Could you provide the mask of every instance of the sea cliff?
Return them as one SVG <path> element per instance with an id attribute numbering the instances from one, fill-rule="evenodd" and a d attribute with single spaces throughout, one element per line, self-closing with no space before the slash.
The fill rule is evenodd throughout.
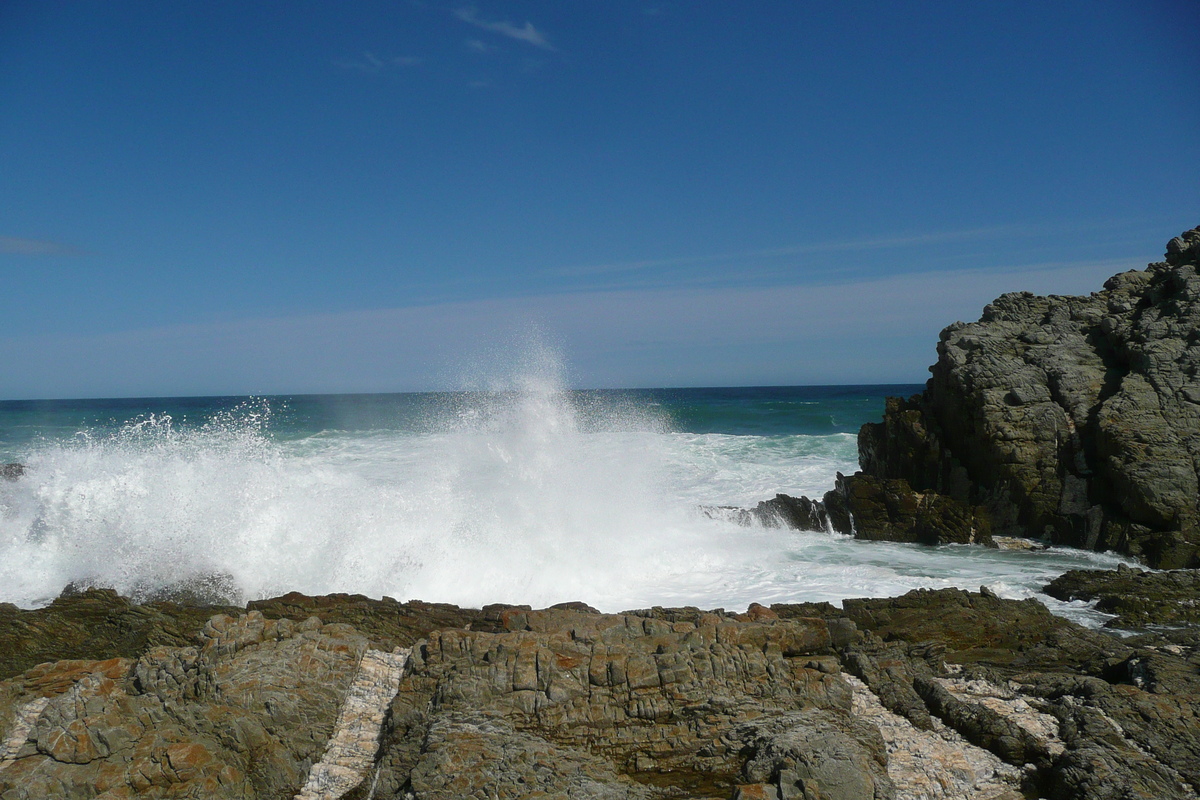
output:
<path id="1" fill-rule="evenodd" d="M 1040 297 L 1027 293 L 1006 294 L 988 306 L 977 323 L 952 325 L 943 331 L 926 391 L 910 400 L 890 402 L 883 423 L 866 426 L 859 437 L 862 471 L 881 478 L 902 478 L 918 491 L 932 490 L 986 509 L 994 533 L 1041 536 L 1057 544 L 1127 553 L 1164 568 L 1200 565 L 1200 274 L 1200 227 L 1170 240 L 1164 261 L 1111 277 L 1100 291 L 1086 297 Z"/>

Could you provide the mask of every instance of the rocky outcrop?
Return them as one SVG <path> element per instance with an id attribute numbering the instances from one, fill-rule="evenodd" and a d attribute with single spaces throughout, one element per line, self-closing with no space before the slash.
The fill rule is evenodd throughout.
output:
<path id="1" fill-rule="evenodd" d="M 135 659 L 115 658 L 103 661 L 72 660 L 40 665 L 0 685 L 0 723 L 8 734 L 0 770 L 0 795 L 4 800 L 141 797 L 276 798 L 294 793 L 332 733 L 336 716 L 366 646 L 366 639 L 347 625 L 325 624 L 315 617 L 303 623 L 267 620 L 258 611 L 236 617 L 217 615 L 206 624 L 194 647 L 152 646 Z"/>
<path id="2" fill-rule="evenodd" d="M 918 492 L 903 478 L 880 478 L 859 472 L 851 476 L 837 475 L 834 489 L 826 493 L 821 501 L 781 494 L 750 509 L 707 510 L 710 516 L 719 516 L 745 525 L 758 524 L 768 527 L 785 527 L 809 531 L 830 531 L 853 536 L 859 539 L 929 544 L 978 544 L 994 547 L 991 535 L 990 519 L 982 507 L 976 507 L 934 491 Z"/>
<path id="3" fill-rule="evenodd" d="M 1187 798 L 1200 783 L 1200 636 L 1193 626 L 1122 639 L 1056 618 L 1036 601 L 1005 601 L 985 592 L 914 591 L 898 599 L 846 600 L 844 610 L 825 604 L 753 606 L 744 614 L 660 608 L 605 615 L 578 603 L 541 611 L 502 605 L 479 610 L 342 595 L 314 598 L 295 594 L 260 603 L 248 613 L 218 614 L 195 629 L 175 628 L 189 644 L 143 644 L 127 656 L 45 662 L 0 682 L 0 798 L 292 798 L 414 800 L 471 797 L 657 798 L 858 798 L 1012 800 L 1028 795 L 1094 800 L 1122 797 Z M 88 603 L 61 603 L 56 612 L 60 626 L 94 613 Z M 370 636 L 339 620 L 349 617 L 374 630 Z M 132 604 L 117 613 L 145 612 Z"/>
<path id="4" fill-rule="evenodd" d="M 1117 550 L 1166 568 L 1200 565 L 1200 319 L 1200 227 L 1170 241 L 1165 261 L 1109 278 L 1101 291 L 1086 297 L 1036 296 L 1026 292 L 1003 295 L 985 308 L 978 323 L 951 325 L 942 332 L 932 376 L 923 393 L 908 400 L 890 399 L 882 423 L 864 426 L 858 439 L 863 472 L 882 479 L 904 479 L 917 492 L 935 492 L 986 510 L 995 534 L 1039 536 L 1056 543 L 1098 550 Z"/>
<path id="5" fill-rule="evenodd" d="M 0 478 L 14 481 L 22 477 L 26 473 L 26 468 L 23 464 L 17 463 L 0 464 Z"/>
<path id="6" fill-rule="evenodd" d="M 65 660 L 103 660 L 116 657 L 135 658 L 153 646 L 188 646 L 195 643 L 194 638 L 213 614 L 220 612 L 235 614 L 243 610 L 235 607 L 190 607 L 167 603 L 139 605 L 109 589 L 74 590 L 69 587 L 60 597 L 44 608 L 24 611 L 11 604 L 0 603 L 0 680 L 11 677 L 42 663 Z"/>
<path id="7" fill-rule="evenodd" d="M 926 731 L 946 726 L 1010 764 L 1024 760 L 1026 788 L 1054 798 L 1195 797 L 1200 783 L 1200 633 L 1195 627 L 1121 640 L 1053 616 L 1037 601 L 1012 601 L 956 590 L 917 590 L 899 598 L 846 601 L 844 613 L 865 636 L 840 650 L 843 667 L 859 677 L 888 709 Z M 772 605 L 781 616 L 821 613 L 821 607 Z"/>
<path id="8" fill-rule="evenodd" d="M 1121 566 L 1116 570 L 1074 570 L 1059 576 L 1044 589 L 1047 594 L 1063 601 L 1079 600 L 1095 601 L 1097 609 L 1117 616 L 1106 624 L 1112 628 L 1139 628 L 1150 625 L 1200 624 L 1200 570 L 1177 570 L 1165 572 L 1153 572 Z"/>
<path id="9" fill-rule="evenodd" d="M 207 621 L 216 613 L 236 615 L 247 610 L 260 612 L 269 618 L 301 622 L 315 616 L 326 622 L 349 624 L 365 636 L 372 648 L 388 652 L 408 645 L 438 628 L 461 627 L 496 616 L 504 606 L 488 607 L 483 611 L 417 601 L 402 603 L 388 597 L 377 601 L 361 595 L 341 594 L 313 597 L 295 593 L 249 603 L 246 608 L 224 605 L 189 605 L 173 602 L 136 603 L 109 589 L 94 588 L 81 591 L 69 586 L 56 600 L 42 609 L 22 610 L 13 605 L 0 603 L 0 680 L 11 677 L 41 663 L 67 659 L 100 660 L 114 657 L 135 658 L 152 646 L 191 646 Z"/>
<path id="10" fill-rule="evenodd" d="M 571 610 L 505 611 L 494 631 L 441 630 L 413 647 L 412 670 L 392 706 L 392 726 L 378 785 L 383 798 L 407 792 L 414 798 L 458 797 L 487 782 L 493 770 L 519 777 L 530 789 L 561 797 L 649 797 L 677 791 L 693 796 L 726 796 L 739 783 L 747 752 L 759 740 L 737 726 L 810 708 L 833 729 L 849 725 L 850 692 L 834 667 L 821 670 L 819 656 L 831 654 L 828 624 L 823 619 L 740 621 L 721 615 L 686 610 L 665 615 L 605 615 Z M 564 771 L 536 767 L 536 761 L 551 753 L 570 767 Z"/>
<path id="11" fill-rule="evenodd" d="M 929 543 L 992 543 L 992 537 L 1035 537 L 1056 544 L 1128 554 L 1161 568 L 1200 567 L 1200 227 L 1170 240 L 1165 261 L 1109 278 L 1102 291 L 1086 296 L 1036 296 L 1026 292 L 1005 294 L 986 307 L 978 323 L 955 323 L 942 331 L 937 360 L 924 392 L 911 398 L 888 398 L 882 422 L 863 425 L 858 440 L 861 471 L 845 477 L 820 501 L 780 495 L 753 508 L 722 515 L 739 522 L 848 533 L 860 538 Z"/>

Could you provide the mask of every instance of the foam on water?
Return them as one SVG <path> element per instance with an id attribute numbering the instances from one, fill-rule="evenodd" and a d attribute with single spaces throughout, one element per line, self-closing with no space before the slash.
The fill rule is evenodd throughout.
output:
<path id="1" fill-rule="evenodd" d="M 579 599 L 608 611 L 662 604 L 743 609 L 749 604 L 895 595 L 913 588 L 987 585 L 1003 596 L 1024 597 L 1069 567 L 1112 565 L 1113 558 L 1075 551 L 1003 552 L 970 547 L 935 548 L 864 542 L 834 535 L 741 527 L 702 515 L 699 505 L 751 505 L 780 491 L 818 496 L 832 486 L 834 473 L 856 468 L 854 436 L 740 436 L 673 432 L 651 407 L 608 406 L 565 393 L 559 362 L 544 355 L 505 387 L 451 396 L 419 426 L 362 433 L 331 430 L 293 441 L 271 438 L 271 408 L 257 401 L 188 429 L 163 416 L 144 417 L 111 433 L 84 432 L 68 441 L 45 441 L 24 454 L 29 473 L 19 481 L 0 483 L 0 600 L 27 607 L 47 604 L 68 583 L 103 585 L 140 598 L 194 578 L 225 575 L 243 598 L 266 597 L 294 590 L 310 593 L 349 592 L 477 606 L 495 601 L 539 605 Z M 1092 623 L 1102 618 L 1087 609 L 1058 604 L 1055 610 Z"/>

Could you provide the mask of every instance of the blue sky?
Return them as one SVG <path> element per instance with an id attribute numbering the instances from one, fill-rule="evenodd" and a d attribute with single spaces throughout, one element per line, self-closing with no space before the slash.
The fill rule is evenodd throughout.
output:
<path id="1" fill-rule="evenodd" d="M 1097 290 L 1108 275 L 1159 258 L 1166 239 L 1200 223 L 1200 5 L 1193 2 L 970 3 L 396 2 L 8 2 L 0 13 L 0 398 L 419 390 L 455 387 L 470 364 L 525 340 L 533 327 L 563 351 L 573 383 L 582 386 L 662 386 L 923 381 L 941 326 L 970 318 L 1003 290 L 1075 293 Z"/>

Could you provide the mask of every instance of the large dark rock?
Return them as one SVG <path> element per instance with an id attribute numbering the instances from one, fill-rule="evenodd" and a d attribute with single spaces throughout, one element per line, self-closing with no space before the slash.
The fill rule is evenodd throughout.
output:
<path id="1" fill-rule="evenodd" d="M 823 505 L 833 528 L 839 532 L 851 534 L 860 539 L 919 543 L 932 545 L 953 543 L 991 545 L 990 523 L 986 515 L 962 501 L 932 491 L 916 492 L 903 478 L 889 479 L 860 473 L 847 477 L 838 473 L 834 490 L 825 494 Z"/>
<path id="2" fill-rule="evenodd" d="M 917 492 L 902 478 L 880 478 L 860 472 L 847 477 L 838 472 L 834 489 L 826 493 L 821 501 L 781 494 L 750 509 L 727 509 L 723 516 L 746 525 L 756 522 L 767 527 L 786 527 L 809 531 L 830 530 L 865 540 L 890 541 L 933 545 L 954 543 L 992 545 L 990 519 L 982 508 L 933 491 Z"/>
<path id="3" fill-rule="evenodd" d="M 749 510 L 750 516 L 746 522 L 753 518 L 768 527 L 782 526 L 807 531 L 825 531 L 830 525 L 827 512 L 823 504 L 805 497 L 794 497 L 784 494 L 777 494 L 775 498 L 761 502 L 753 509 Z"/>
<path id="4" fill-rule="evenodd" d="M 1103 290 L 1086 297 L 1036 296 L 1026 292 L 1005 294 L 986 307 L 978 323 L 951 325 L 943 331 L 926 391 L 910 400 L 890 400 L 882 423 L 864 426 L 859 441 L 862 471 L 882 479 L 904 479 L 916 492 L 937 492 L 967 504 L 985 506 L 995 534 L 1045 537 L 1056 543 L 1097 550 L 1118 550 L 1166 569 L 1200 565 L 1200 287 L 1200 227 L 1171 241 L 1165 261 L 1109 278 Z"/>

